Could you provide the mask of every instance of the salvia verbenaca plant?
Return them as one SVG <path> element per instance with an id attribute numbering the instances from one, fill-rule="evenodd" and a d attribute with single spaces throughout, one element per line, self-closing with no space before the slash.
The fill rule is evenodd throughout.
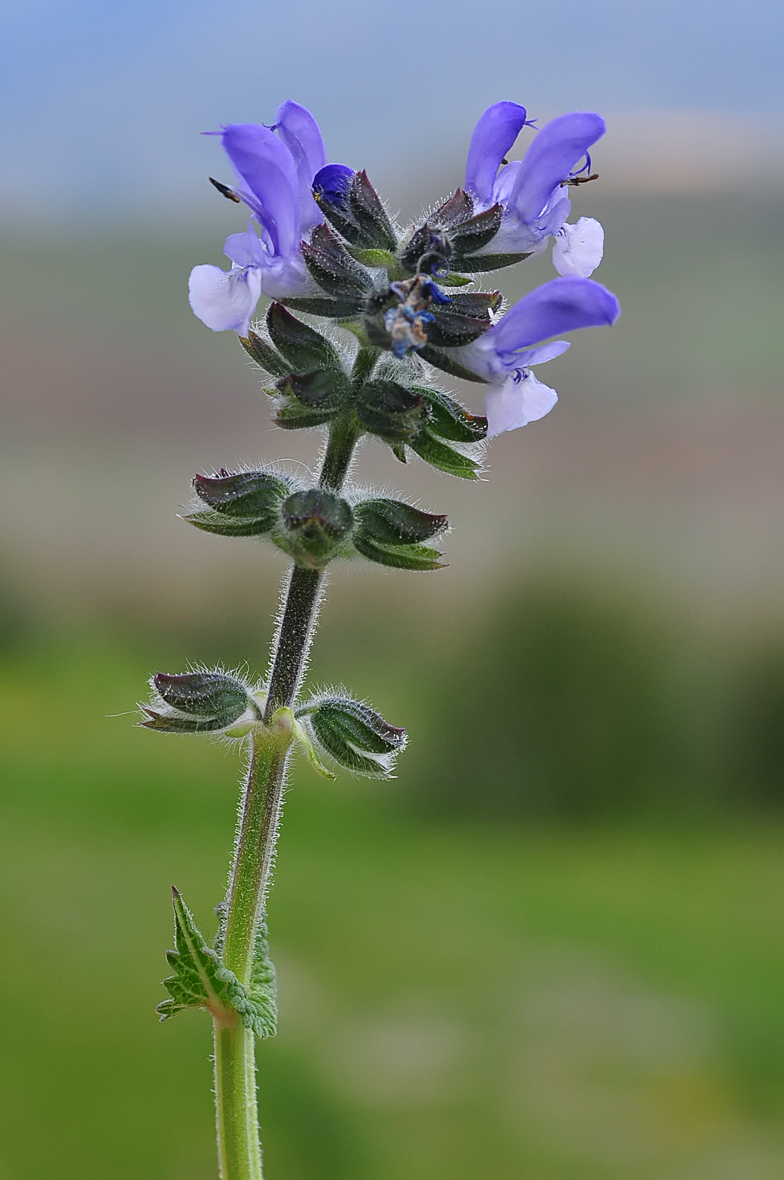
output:
<path id="1" fill-rule="evenodd" d="M 287 430 L 316 428 L 324 439 L 318 475 L 312 482 L 278 468 L 225 470 L 193 478 L 195 500 L 185 519 L 201 530 L 227 537 L 265 537 L 292 561 L 266 680 L 199 668 L 176 675 L 157 673 L 141 724 L 159 732 L 226 735 L 241 742 L 248 756 L 233 859 L 214 946 L 208 946 L 178 891 L 174 891 L 175 947 L 167 956 L 173 973 L 163 983 L 170 996 L 158 1006 L 162 1021 L 187 1008 L 203 1008 L 213 1017 L 219 1168 L 222 1180 L 261 1180 L 262 1168 L 256 1107 L 255 1040 L 276 1033 L 275 973 L 269 958 L 265 912 L 289 757 L 299 747 L 321 774 L 334 778 L 333 765 L 370 777 L 389 777 L 407 734 L 343 690 L 303 695 L 302 682 L 328 564 L 336 559 L 365 560 L 405 570 L 437 570 L 442 564 L 438 541 L 448 520 L 401 500 L 353 487 L 348 478 L 358 442 L 371 435 L 405 463 L 411 452 L 446 474 L 476 480 L 486 439 L 540 419 L 553 408 L 558 395 L 535 376 L 532 368 L 558 356 L 570 346 L 558 336 L 573 329 L 613 324 L 621 311 L 614 295 L 589 277 L 603 256 L 603 228 L 590 217 L 568 224 L 570 189 L 595 179 L 589 152 L 606 128 L 597 113 L 563 114 L 538 131 L 522 106 L 502 101 L 483 113 L 471 138 L 463 187 L 405 230 L 398 228 L 364 172 L 328 162 L 320 130 L 308 110 L 289 100 L 278 109 L 273 125 L 231 124 L 218 133 L 234 174 L 231 184 L 212 180 L 219 193 L 251 210 L 248 230 L 228 236 L 224 249 L 232 269 L 198 265 L 190 276 L 190 303 L 197 316 L 214 331 L 233 330 L 260 373 L 277 425 Z M 480 277 L 542 252 L 551 238 L 557 276 L 506 309 L 501 293 L 479 287 Z M 471 414 L 441 388 L 436 371 L 485 385 L 484 416 Z M 505 158 L 525 126 L 536 131 L 522 160 L 509 163 Z M 252 321 L 261 296 L 271 299 L 262 323 Z"/>

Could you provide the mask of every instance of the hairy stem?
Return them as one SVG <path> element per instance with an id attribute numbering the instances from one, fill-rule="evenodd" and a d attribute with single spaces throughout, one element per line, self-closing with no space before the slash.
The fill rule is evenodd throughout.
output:
<path id="1" fill-rule="evenodd" d="M 214 1036 L 215 1076 L 219 1173 L 222 1180 L 262 1180 L 262 1163 L 257 1121 L 254 1037 L 252 1030 L 246 1029 L 237 1021 L 236 1026 L 228 1027 L 215 1024 Z"/>
<path id="2" fill-rule="evenodd" d="M 291 733 L 262 729 L 253 734 L 251 753 L 241 805 L 242 809 L 227 897 L 223 943 L 223 961 L 245 987 L 250 983 L 258 924 L 263 910 L 266 888 L 273 862 L 275 837 L 277 831 L 286 758 L 291 738 Z"/>
<path id="3" fill-rule="evenodd" d="M 337 419 L 332 426 L 324 453 L 319 478 L 319 486 L 332 491 L 340 491 L 348 471 L 358 437 L 357 428 L 351 419 Z"/>
<path id="4" fill-rule="evenodd" d="M 276 709 L 291 704 L 299 687 L 311 641 L 314 622 L 323 583 L 323 570 L 305 568 L 294 565 L 290 575 L 272 668 L 264 720 L 268 725 Z"/>
<path id="5" fill-rule="evenodd" d="M 259 924 L 263 915 L 274 857 L 282 804 L 287 760 L 292 737 L 288 723 L 275 721 L 276 712 L 293 704 L 304 673 L 323 584 L 323 571 L 294 566 L 290 573 L 280 625 L 275 642 L 263 728 L 253 734 L 250 759 L 241 802 L 237 838 L 226 903 L 223 954 L 224 963 L 246 987 L 250 983 Z M 215 1086 L 220 1180 L 261 1180 L 262 1172 L 257 1115 L 253 1035 L 238 1022 L 230 1026 L 215 1023 Z M 333 422 L 322 459 L 319 486 L 339 492 L 348 472 L 359 432 L 349 417 Z M 354 366 L 355 380 L 371 370 L 377 350 L 360 349 Z"/>

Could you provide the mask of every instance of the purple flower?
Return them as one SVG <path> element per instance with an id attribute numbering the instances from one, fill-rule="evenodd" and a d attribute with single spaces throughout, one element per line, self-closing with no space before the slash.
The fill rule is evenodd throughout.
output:
<path id="1" fill-rule="evenodd" d="M 310 191 L 314 176 L 327 162 L 322 136 L 313 116 L 301 105 L 287 100 L 278 109 L 273 127 L 251 124 L 228 125 L 219 134 L 238 181 L 226 194 L 244 202 L 253 213 L 247 232 L 229 235 L 223 251 L 233 264 L 228 273 L 211 264 L 194 267 L 189 280 L 190 304 L 196 315 L 213 331 L 233 330 L 245 336 L 261 294 L 280 299 L 309 292 L 311 282 L 300 251 L 300 240 L 324 219 Z"/>
<path id="2" fill-rule="evenodd" d="M 557 402 L 557 392 L 538 381 L 530 370 L 531 366 L 550 360 L 568 350 L 569 342 L 557 340 L 544 344 L 540 342 L 556 335 L 579 328 L 612 325 L 620 314 L 620 304 L 612 293 L 597 282 L 579 277 L 561 277 L 544 284 L 521 299 L 479 339 L 452 352 L 462 364 L 492 386 L 485 399 L 485 413 L 488 420 L 488 437 L 528 424 L 545 416 Z"/>
<path id="3" fill-rule="evenodd" d="M 571 207 L 566 183 L 590 168 L 589 148 L 606 132 L 604 120 L 596 113 L 575 112 L 557 117 L 537 132 L 523 159 L 500 167 L 523 127 L 532 125 L 523 107 L 511 102 L 501 102 L 485 111 L 474 130 L 467 159 L 465 186 L 480 211 L 500 202 L 505 211 L 499 232 L 483 250 L 487 253 L 537 253 L 544 249 L 548 236 L 572 233 L 575 227 L 564 226 Z M 569 261 L 564 263 L 563 250 L 554 252 L 554 262 L 560 273 L 587 277 L 601 260 L 601 226 L 590 218 L 589 241 L 584 248 L 580 242 L 587 232 L 568 238 Z"/>

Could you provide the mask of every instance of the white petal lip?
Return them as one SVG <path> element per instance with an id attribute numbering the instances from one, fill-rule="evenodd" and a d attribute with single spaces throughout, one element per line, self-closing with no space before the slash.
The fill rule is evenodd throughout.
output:
<path id="1" fill-rule="evenodd" d="M 575 225 L 565 223 L 555 238 L 552 257 L 555 268 L 561 276 L 588 278 L 601 262 L 603 256 L 604 240 L 604 231 L 597 219 L 581 217 Z"/>
<path id="2" fill-rule="evenodd" d="M 192 270 L 189 281 L 189 301 L 192 309 L 199 319 L 214 331 L 234 330 L 241 335 L 247 335 L 249 324 L 261 294 L 261 271 L 257 268 L 235 268 L 228 273 L 213 265 L 199 265 Z"/>
<path id="3" fill-rule="evenodd" d="M 501 385 L 491 389 L 485 397 L 485 414 L 488 420 L 488 438 L 526 425 L 542 418 L 552 410 L 558 399 L 556 391 L 540 382 L 529 370 L 522 370 L 522 379 L 516 380 L 512 375 Z"/>

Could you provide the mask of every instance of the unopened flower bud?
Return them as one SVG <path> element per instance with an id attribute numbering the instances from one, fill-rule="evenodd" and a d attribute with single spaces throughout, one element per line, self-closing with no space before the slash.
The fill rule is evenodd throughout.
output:
<path id="1" fill-rule="evenodd" d="M 281 507 L 280 521 L 273 534 L 274 542 L 292 557 L 298 565 L 313 568 L 322 568 L 333 558 L 344 552 L 354 524 L 352 509 L 347 502 L 335 494 L 319 488 L 294 493 L 285 500 Z"/>
<path id="2" fill-rule="evenodd" d="M 426 222 L 415 230 L 400 252 L 399 263 L 408 274 L 444 275 L 449 272 L 449 262 L 452 252 L 452 245 L 447 235 L 441 227 Z"/>

